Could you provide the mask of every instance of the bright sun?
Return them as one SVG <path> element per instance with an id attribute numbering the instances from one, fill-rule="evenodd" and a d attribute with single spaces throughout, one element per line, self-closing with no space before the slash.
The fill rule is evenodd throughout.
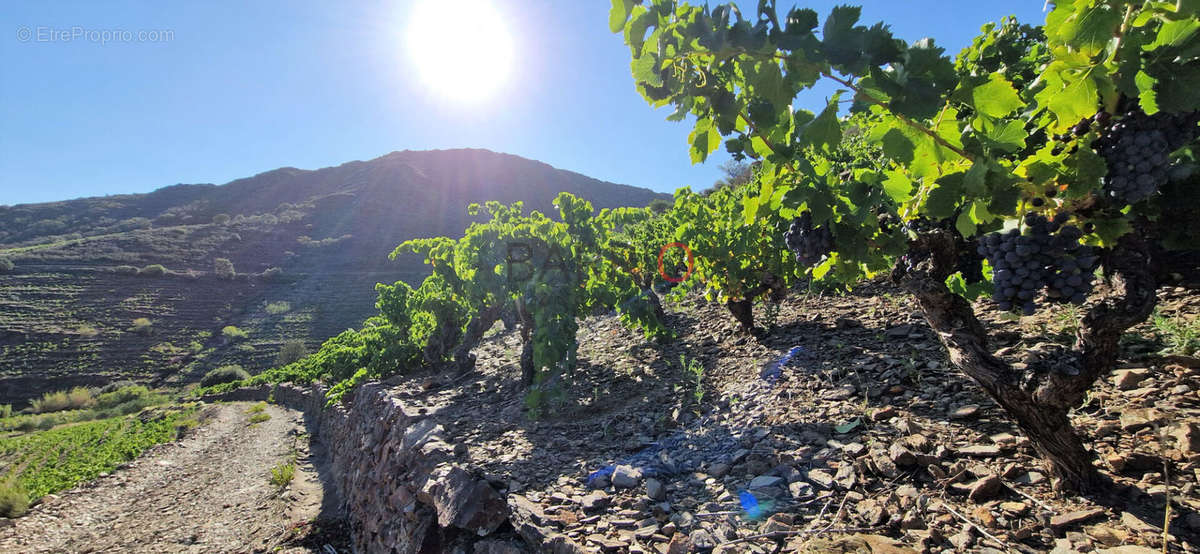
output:
<path id="1" fill-rule="evenodd" d="M 499 13 L 490 0 L 468 0 L 450 3 L 439 0 L 416 0 L 407 29 L 407 47 L 420 73 L 422 81 L 436 94 L 461 103 L 476 103 L 486 99 L 496 92 L 508 77 L 511 69 L 513 53 L 512 40 Z"/>

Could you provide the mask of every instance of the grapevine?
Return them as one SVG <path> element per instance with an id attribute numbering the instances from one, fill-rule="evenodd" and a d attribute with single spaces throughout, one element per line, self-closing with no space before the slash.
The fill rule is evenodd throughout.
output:
<path id="1" fill-rule="evenodd" d="M 758 2 L 756 15 L 733 4 L 699 6 L 672 0 L 616 0 L 609 16 L 612 30 L 624 34 L 636 87 L 652 106 L 674 105 L 673 121 L 696 118 L 687 144 L 694 162 L 703 162 L 721 143 L 735 156 L 752 160 L 758 169 L 755 187 L 742 197 L 747 227 L 760 219 L 791 222 L 782 244 L 814 279 L 849 284 L 876 276 L 890 266 L 895 282 L 912 294 L 959 367 L 1004 407 L 1043 455 L 1060 488 L 1083 489 L 1097 482 L 1090 455 L 1070 426 L 1066 411 L 1082 402 L 1089 386 L 1112 369 L 1121 334 L 1153 311 L 1157 283 L 1195 270 L 1181 266 L 1200 248 L 1200 235 L 1186 218 L 1196 195 L 1195 146 L 1200 112 L 1197 7 L 1187 3 L 1056 1 L 1042 28 L 1008 21 L 989 26 L 953 61 L 931 38 L 907 43 L 893 36 L 887 24 L 861 25 L 859 8 L 838 5 L 825 17 L 800 6 L 781 14 L 773 1 Z M 971 302 L 981 294 L 985 256 L 991 269 L 990 291 L 999 308 L 1035 313 L 1044 302 L 1071 302 L 1085 307 L 1074 355 L 1081 361 L 1080 370 L 1049 376 L 1008 365 L 984 349 L 988 335 Z M 796 100 L 824 79 L 853 95 L 851 115 L 844 114 L 842 92 L 831 96 L 814 112 L 796 109 Z M 706 213 L 680 213 L 682 224 L 713 228 Z M 742 250 L 731 233 L 704 255 Z M 1104 298 L 1096 298 L 1096 272 L 1109 282 Z M 728 265 L 727 259 L 697 263 Z"/>

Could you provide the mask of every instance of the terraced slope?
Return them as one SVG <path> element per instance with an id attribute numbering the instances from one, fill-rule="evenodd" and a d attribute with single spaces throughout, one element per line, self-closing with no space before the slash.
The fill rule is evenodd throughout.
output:
<path id="1" fill-rule="evenodd" d="M 148 194 L 102 197 L 34 205 L 0 206 L 0 257 L 14 261 L 14 270 L 0 274 L 0 403 L 20 403 L 46 389 L 127 378 L 154 383 L 190 380 L 217 366 L 237 362 L 253 372 L 271 366 L 284 342 L 301 339 L 312 349 L 326 339 L 374 314 L 374 283 L 404 280 L 416 284 L 428 273 L 413 257 L 389 261 L 386 257 L 398 243 L 413 237 L 460 234 L 469 222 L 466 205 L 489 200 L 524 201 L 529 208 L 553 213 L 552 199 L 565 190 L 589 199 L 598 208 L 646 204 L 662 195 L 643 189 L 603 182 L 523 158 L 480 150 L 395 152 L 377 159 L 311 171 L 283 168 L 223 185 L 175 185 Z M 233 278 L 216 274 L 214 260 L 230 259 L 237 274 Z M 229 325 L 246 332 L 246 338 L 230 338 L 221 333 Z"/>

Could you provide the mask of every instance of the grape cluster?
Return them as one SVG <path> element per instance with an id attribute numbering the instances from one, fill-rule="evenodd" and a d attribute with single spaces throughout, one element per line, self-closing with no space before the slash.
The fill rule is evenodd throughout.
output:
<path id="1" fill-rule="evenodd" d="M 793 220 L 784 236 L 786 245 L 794 254 L 798 262 L 804 266 L 814 265 L 833 250 L 833 235 L 827 227 L 814 227 L 812 223 L 811 212 L 806 211 Z"/>
<path id="2" fill-rule="evenodd" d="M 978 252 L 987 258 L 993 269 L 994 299 L 1002 310 L 1021 309 L 1025 315 L 1031 315 L 1038 309 L 1035 300 L 1039 292 L 1045 287 L 1047 298 L 1053 301 L 1082 304 L 1093 287 L 1094 272 L 1098 263 L 1098 257 L 1093 248 L 1080 243 L 1083 232 L 1073 225 L 1064 225 L 1069 217 L 1061 213 L 1051 220 L 1036 214 L 1028 214 L 1024 220 L 1029 234 L 1022 234 L 1018 229 L 985 235 L 979 242 Z"/>
<path id="3" fill-rule="evenodd" d="M 1095 119 L 1099 123 L 1109 122 L 1092 146 L 1105 160 L 1109 172 L 1103 180 L 1105 194 L 1124 204 L 1132 204 L 1152 196 L 1171 176 L 1170 153 L 1194 139 L 1197 135 L 1200 112 L 1177 114 L 1158 113 L 1148 116 L 1138 108 L 1127 112 L 1120 118 L 1110 122 L 1110 116 L 1102 111 Z"/>
<path id="4" fill-rule="evenodd" d="M 956 271 L 961 273 L 964 279 L 967 284 L 973 284 L 978 283 L 984 280 L 982 265 L 984 255 L 980 253 L 979 242 L 974 240 L 964 240 L 960 238 L 957 250 L 958 254 L 956 265 Z"/>

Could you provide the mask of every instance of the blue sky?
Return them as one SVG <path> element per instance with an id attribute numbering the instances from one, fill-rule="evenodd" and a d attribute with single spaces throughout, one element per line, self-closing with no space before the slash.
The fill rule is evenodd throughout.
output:
<path id="1" fill-rule="evenodd" d="M 7 2 L 0 16 L 0 205 L 149 191 L 176 183 L 223 183 L 283 166 L 311 169 L 376 157 L 395 150 L 476 147 L 515 154 L 605 180 L 669 192 L 680 186 L 706 187 L 719 177 L 723 153 L 700 165 L 691 166 L 686 148 L 687 124 L 666 122 L 669 109 L 653 110 L 635 91 L 629 69 L 629 51 L 607 27 L 607 0 L 493 0 L 513 39 L 514 73 L 488 102 L 457 103 L 430 89 L 419 77 L 404 40 L 413 5 L 407 0 L 344 2 L 288 0 L 186 2 L 73 1 Z M 899 37 L 912 41 L 929 35 L 954 54 L 969 43 L 983 23 L 1012 14 L 1024 22 L 1041 23 L 1043 1 L 973 2 L 941 0 L 863 2 L 864 22 L 887 21 Z M 799 105 L 819 109 L 828 90 L 801 97 Z M 134 40 L 104 43 L 101 31 L 128 31 Z M 453 25 L 455 1 L 445 0 L 446 16 L 428 25 Z M 836 2 L 805 2 L 824 16 Z M 780 0 L 781 12 L 791 3 Z"/>

